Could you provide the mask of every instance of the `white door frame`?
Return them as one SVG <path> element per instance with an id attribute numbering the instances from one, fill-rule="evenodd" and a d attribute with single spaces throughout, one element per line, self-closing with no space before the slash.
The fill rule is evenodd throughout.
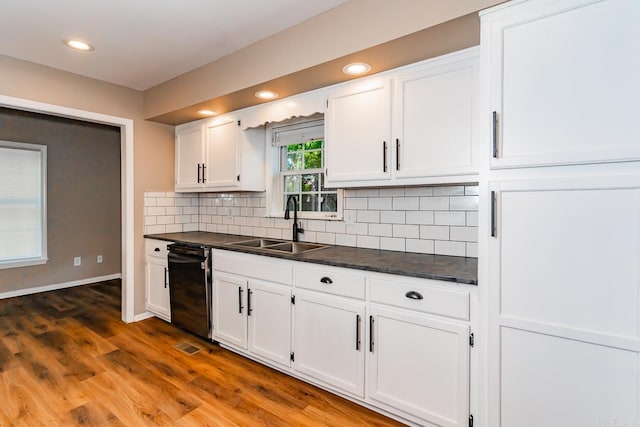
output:
<path id="1" fill-rule="evenodd" d="M 121 215 L 122 273 L 122 320 L 127 323 L 134 321 L 134 207 L 133 136 L 133 120 L 114 116 L 70 108 L 58 105 L 42 103 L 24 99 L 0 95 L 0 106 L 91 122 L 115 126 L 121 128 Z"/>

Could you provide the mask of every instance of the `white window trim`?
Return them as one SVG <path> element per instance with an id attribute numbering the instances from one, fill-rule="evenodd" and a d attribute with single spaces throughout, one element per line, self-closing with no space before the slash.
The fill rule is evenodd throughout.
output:
<path id="1" fill-rule="evenodd" d="M 279 147 L 272 144 L 273 138 L 274 128 L 279 128 L 285 125 L 300 125 L 315 122 L 322 120 L 319 116 L 314 116 L 288 121 L 284 124 L 281 122 L 267 125 L 266 130 L 266 152 L 265 158 L 270 162 L 265 169 L 266 177 L 266 216 L 276 218 L 284 218 L 284 211 L 280 202 L 283 198 L 283 185 L 280 179 L 280 156 Z M 321 212 L 308 212 L 298 211 L 298 218 L 303 219 L 336 220 L 343 220 L 343 189 L 337 189 L 337 213 Z M 326 174 L 326 167 L 322 172 Z"/>
<path id="2" fill-rule="evenodd" d="M 39 257 L 21 259 L 17 260 L 12 260 L 0 261 L 0 269 L 4 269 L 37 265 L 41 265 L 48 262 L 47 245 L 47 148 L 45 145 L 7 141 L 0 141 L 0 147 L 5 148 L 10 148 L 33 151 L 39 151 L 41 156 L 41 201 L 42 205 L 41 224 L 42 233 L 41 234 L 41 246 L 42 250 Z"/>

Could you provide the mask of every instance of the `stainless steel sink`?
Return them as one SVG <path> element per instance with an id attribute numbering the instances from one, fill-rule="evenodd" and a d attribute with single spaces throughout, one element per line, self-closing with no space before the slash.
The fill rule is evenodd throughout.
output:
<path id="1" fill-rule="evenodd" d="M 313 243 L 291 242 L 282 243 L 270 246 L 267 248 L 270 250 L 296 254 L 305 252 L 326 247 L 325 245 L 317 244 Z"/>
<path id="2" fill-rule="evenodd" d="M 279 240 L 265 239 L 253 239 L 249 240 L 229 243 L 228 245 L 269 252 L 296 254 L 304 253 L 310 251 L 328 247 L 325 245 L 313 243 L 295 242 Z"/>
<path id="3" fill-rule="evenodd" d="M 252 248 L 262 248 L 277 244 L 286 243 L 286 242 L 281 240 L 263 239 L 251 239 L 253 240 L 242 241 L 230 243 L 230 245 L 234 246 L 238 246 Z"/>

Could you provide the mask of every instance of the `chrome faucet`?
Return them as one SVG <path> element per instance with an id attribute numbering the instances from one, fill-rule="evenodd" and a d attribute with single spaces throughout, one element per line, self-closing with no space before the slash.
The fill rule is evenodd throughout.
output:
<path id="1" fill-rule="evenodd" d="M 298 224 L 298 220 L 297 216 L 298 206 L 297 195 L 289 195 L 287 199 L 285 212 L 284 215 L 284 219 L 290 219 L 290 213 L 289 206 L 291 201 L 293 200 L 294 212 L 294 216 L 292 234 L 292 242 L 298 242 L 298 233 L 304 233 L 304 231 Z"/>

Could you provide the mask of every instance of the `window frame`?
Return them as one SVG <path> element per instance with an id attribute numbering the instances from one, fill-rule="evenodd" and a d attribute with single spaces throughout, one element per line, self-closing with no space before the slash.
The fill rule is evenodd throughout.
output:
<path id="1" fill-rule="evenodd" d="M 39 256 L 28 258 L 17 258 L 5 260 L 0 260 L 0 269 L 4 269 L 37 265 L 41 265 L 47 263 L 49 259 L 47 249 L 47 154 L 47 146 L 45 145 L 12 141 L 0 140 L 0 149 L 13 149 L 31 151 L 36 151 L 40 153 L 40 192 L 41 210 L 40 214 L 41 232 L 40 238 L 41 244 L 41 251 Z"/>
<path id="2" fill-rule="evenodd" d="M 293 130 L 324 125 L 324 119 L 322 113 L 313 116 L 276 123 L 271 123 L 266 126 L 267 153 L 266 158 L 271 160 L 271 166 L 266 168 L 266 217 L 283 218 L 284 214 L 284 191 L 283 176 L 290 175 L 316 174 L 321 173 L 324 177 L 326 173 L 326 141 L 323 145 L 323 164 L 321 168 L 311 169 L 307 171 L 301 171 L 289 172 L 280 170 L 282 157 L 281 150 L 282 145 L 278 145 L 275 141 L 275 135 L 284 129 Z M 337 207 L 337 212 L 322 212 L 298 211 L 298 218 L 303 219 L 338 220 L 343 220 L 343 189 L 336 189 Z"/>

